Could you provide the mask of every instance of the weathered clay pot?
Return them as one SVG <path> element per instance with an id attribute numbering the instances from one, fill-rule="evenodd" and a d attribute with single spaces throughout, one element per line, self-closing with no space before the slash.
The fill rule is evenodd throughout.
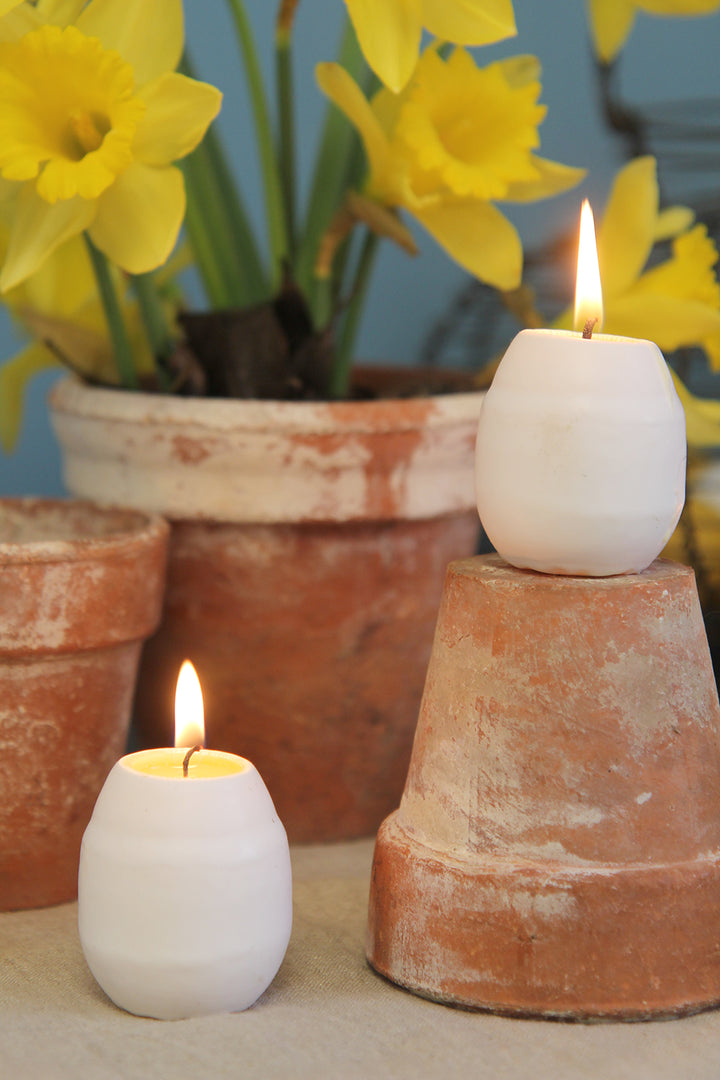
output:
<path id="1" fill-rule="evenodd" d="M 125 747 L 141 643 L 159 624 L 164 583 L 168 525 L 161 519 L 130 511 L 104 510 L 89 504 L 55 500 L 3 499 L 0 508 L 0 909 L 38 907 L 75 898 L 81 838 L 106 775 Z"/>
<path id="2" fill-rule="evenodd" d="M 455 562 L 449 569 L 405 791 L 399 809 L 383 823 L 377 838 L 370 903 L 368 958 L 379 972 L 403 986 L 437 1000 L 508 1013 L 577 1018 L 600 1016 L 632 1018 L 682 1014 L 720 1003 L 720 713 L 692 570 L 660 559 L 642 574 L 598 579 L 560 577 L 513 569 L 495 555 Z"/>
<path id="3" fill-rule="evenodd" d="M 248 756 L 262 773 L 292 841 L 328 840 L 371 834 L 402 792 L 447 561 L 473 552 L 479 530 L 473 490 L 473 449 L 481 396 L 478 392 L 333 404 L 183 399 L 91 389 L 69 380 L 56 387 L 51 400 L 54 422 L 63 450 L 66 482 L 73 494 L 112 499 L 166 515 L 173 522 L 166 603 L 162 628 L 145 650 L 135 711 L 142 745 L 171 744 L 173 691 L 179 665 L 188 656 L 197 666 L 205 695 L 208 745 Z"/>

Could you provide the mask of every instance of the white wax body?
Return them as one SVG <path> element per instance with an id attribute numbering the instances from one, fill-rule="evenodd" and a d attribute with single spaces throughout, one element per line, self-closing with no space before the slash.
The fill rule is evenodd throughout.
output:
<path id="1" fill-rule="evenodd" d="M 685 416 L 662 353 L 653 342 L 602 335 L 587 340 L 577 333 L 555 330 L 524 330 L 516 336 L 503 358 L 481 408 L 476 449 L 476 493 L 481 522 L 496 550 L 512 565 L 550 573 L 601 576 L 642 571 L 658 556 L 678 521 L 684 503 L 686 451 Z"/>
<path id="2" fill-rule="evenodd" d="M 284 957 L 291 931 L 292 913 L 291 869 L 287 838 L 264 783 L 253 765 L 241 758 L 242 772 L 209 778 L 170 778 L 139 773 L 128 765 L 131 754 L 114 765 L 101 792 L 82 842 L 79 873 L 78 919 L 81 944 L 90 970 L 109 998 L 131 1013 L 163 1020 L 243 1010 L 253 1004 L 272 981 Z"/>

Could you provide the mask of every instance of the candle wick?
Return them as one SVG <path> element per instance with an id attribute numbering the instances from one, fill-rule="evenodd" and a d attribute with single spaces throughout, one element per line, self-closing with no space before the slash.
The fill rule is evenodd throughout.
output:
<path id="1" fill-rule="evenodd" d="M 188 777 L 189 762 L 193 754 L 203 749 L 202 745 L 198 744 L 189 749 L 183 760 L 183 777 Z"/>
<path id="2" fill-rule="evenodd" d="M 590 318 L 586 321 L 584 326 L 582 335 L 583 339 L 591 339 L 593 329 L 598 321 L 598 317 L 593 317 L 595 318 Z"/>

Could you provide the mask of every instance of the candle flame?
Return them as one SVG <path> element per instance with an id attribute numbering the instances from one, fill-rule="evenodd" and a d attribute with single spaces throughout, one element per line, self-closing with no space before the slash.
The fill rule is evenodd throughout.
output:
<path id="1" fill-rule="evenodd" d="M 204 746 L 205 739 L 203 698 L 200 683 L 195 668 L 189 660 L 185 660 L 180 669 L 177 682 L 175 697 L 175 747 L 183 747 Z"/>
<path id="2" fill-rule="evenodd" d="M 593 214 L 587 199 L 582 202 L 580 226 L 574 316 L 574 326 L 576 330 L 583 330 L 588 321 L 595 322 L 593 329 L 597 332 L 601 330 L 603 321 L 603 300 Z"/>

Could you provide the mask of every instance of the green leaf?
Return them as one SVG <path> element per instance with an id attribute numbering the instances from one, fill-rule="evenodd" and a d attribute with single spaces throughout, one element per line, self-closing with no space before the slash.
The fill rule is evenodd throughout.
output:
<path id="1" fill-rule="evenodd" d="M 112 277 L 107 257 L 95 246 L 86 231 L 84 235 L 88 252 L 95 276 L 98 291 L 105 315 L 120 385 L 127 389 L 138 389 L 139 383 L 132 351 L 119 298 Z"/>
<path id="2" fill-rule="evenodd" d="M 306 296 L 311 296 L 315 261 L 320 241 L 349 188 L 356 186 L 360 172 L 365 167 L 364 156 L 357 132 L 336 106 L 328 104 L 325 121 L 305 215 L 303 232 L 296 262 L 296 281 Z M 346 23 L 339 53 L 339 62 L 354 78 L 361 79 L 368 72 L 349 19 Z"/>
<path id="3" fill-rule="evenodd" d="M 232 173 L 218 129 L 214 124 L 208 131 L 196 150 L 183 162 L 188 200 L 187 230 L 207 296 L 214 307 L 247 306 L 268 299 L 270 289 L 254 232 L 236 180 Z M 196 77 L 190 58 L 186 54 L 181 65 L 182 72 L 192 78 Z"/>
<path id="4" fill-rule="evenodd" d="M 278 164 L 276 156 L 270 115 L 252 30 L 243 0 L 226 0 L 235 24 L 253 113 L 259 155 L 264 184 L 270 244 L 273 262 L 271 275 L 273 290 L 279 287 L 282 270 L 289 256 L 287 229 Z"/>

